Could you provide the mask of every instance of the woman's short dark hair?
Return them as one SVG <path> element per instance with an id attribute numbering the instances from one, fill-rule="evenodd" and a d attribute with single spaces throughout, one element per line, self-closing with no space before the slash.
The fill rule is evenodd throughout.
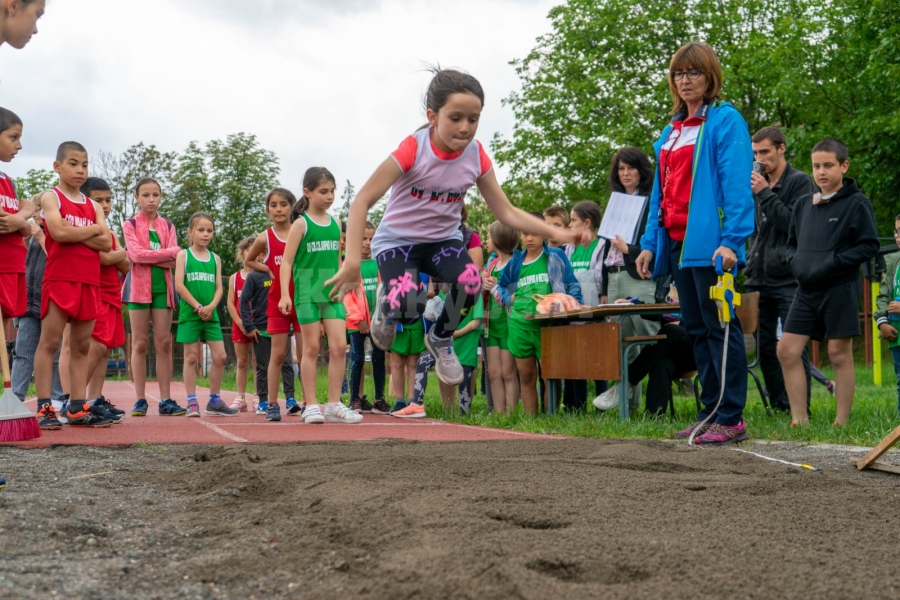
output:
<path id="1" fill-rule="evenodd" d="M 654 172 L 648 156 L 641 150 L 635 147 L 627 146 L 618 151 L 613 157 L 610 167 L 609 181 L 611 190 L 615 192 L 627 193 L 619 178 L 618 171 L 620 163 L 624 163 L 633 168 L 637 169 L 639 176 L 639 182 L 637 188 L 638 195 L 649 196 L 652 189 Z"/>
<path id="2" fill-rule="evenodd" d="M 520 239 L 519 233 L 514 229 L 498 221 L 494 221 L 489 228 L 489 233 L 492 243 L 497 250 L 506 254 L 511 254 L 519 247 Z"/>

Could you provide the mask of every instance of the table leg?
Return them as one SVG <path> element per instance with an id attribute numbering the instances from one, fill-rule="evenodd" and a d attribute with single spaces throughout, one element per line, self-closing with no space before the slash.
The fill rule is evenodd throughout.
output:
<path id="1" fill-rule="evenodd" d="M 621 377 L 618 383 L 619 387 L 619 406 L 620 420 L 627 421 L 630 415 L 630 395 L 628 387 L 628 362 L 627 357 L 631 344 L 625 344 L 622 349 L 621 360 Z"/>

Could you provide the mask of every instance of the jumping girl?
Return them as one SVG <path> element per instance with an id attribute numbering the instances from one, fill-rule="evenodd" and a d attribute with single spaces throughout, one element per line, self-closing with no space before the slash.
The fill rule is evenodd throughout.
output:
<path id="1" fill-rule="evenodd" d="M 322 423 L 326 421 L 356 423 L 362 421 L 362 415 L 348 409 L 341 401 L 341 383 L 345 373 L 346 335 L 346 314 L 343 302 L 331 300 L 331 289 L 325 282 L 334 276 L 340 266 L 340 250 L 341 226 L 327 211 L 334 202 L 335 188 L 335 177 L 324 167 L 313 167 L 306 171 L 303 181 L 303 193 L 306 209 L 301 212 L 291 227 L 280 269 L 281 298 L 278 306 L 282 315 L 289 315 L 295 310 L 302 334 L 303 352 L 300 356 L 300 374 L 306 407 L 303 416 L 305 423 Z M 317 362 L 320 341 L 320 322 L 324 328 L 329 350 L 329 374 L 328 401 L 323 414 L 316 397 Z M 289 289 L 292 278 L 294 285 L 293 298 Z"/>
<path id="2" fill-rule="evenodd" d="M 127 255 L 132 267 L 126 278 L 122 294 L 123 303 L 127 303 L 133 337 L 131 362 L 134 384 L 137 400 L 132 411 L 132 416 L 145 416 L 148 409 L 145 390 L 146 382 L 146 354 L 149 341 L 149 329 L 152 322 L 156 355 L 156 371 L 160 395 L 159 414 L 163 416 L 183 416 L 186 411 L 171 399 L 172 351 L 171 327 L 175 302 L 174 286 L 171 269 L 175 266 L 175 259 L 181 249 L 178 245 L 176 231 L 173 224 L 159 215 L 158 210 L 162 198 L 160 185 L 153 178 L 142 178 L 137 184 L 134 196 L 141 210 L 123 224 Z"/>
<path id="3" fill-rule="evenodd" d="M 236 383 L 238 395 L 232 403 L 231 407 L 243 412 L 248 410 L 248 404 L 245 398 L 251 341 L 243 327 L 239 306 L 241 295 L 246 278 L 250 271 L 245 265 L 241 270 L 231 275 L 228 286 L 227 305 L 228 312 L 232 319 L 232 339 L 236 356 Z M 254 237 L 250 236 L 240 241 L 237 248 L 237 259 L 242 265 L 247 258 L 247 254 L 254 241 Z"/>
<path id="4" fill-rule="evenodd" d="M 219 256 L 207 249 L 214 236 L 215 227 L 211 215 L 197 211 L 190 217 L 188 230 L 189 248 L 179 252 L 176 258 L 175 275 L 176 289 L 180 297 L 179 318 L 177 334 L 177 342 L 184 344 L 184 383 L 187 394 L 187 417 L 200 417 L 196 393 L 196 371 L 200 346 L 205 340 L 210 349 L 212 364 L 209 376 L 210 382 L 210 396 L 204 413 L 209 416 L 234 416 L 239 413 L 239 409 L 227 407 L 219 395 L 226 357 L 219 318 L 216 309 L 223 295 L 221 280 L 221 261 Z"/>
<path id="5" fill-rule="evenodd" d="M 266 415 L 267 420 L 280 421 L 281 415 L 278 399 L 278 390 L 282 365 L 289 350 L 290 336 L 293 331 L 298 356 L 300 356 L 301 330 L 294 309 L 284 316 L 279 309 L 281 294 L 280 275 L 286 240 L 291 229 L 291 215 L 297 200 L 293 193 L 284 188 L 274 188 L 266 195 L 266 210 L 274 225 L 259 235 L 249 250 L 244 265 L 249 268 L 269 273 L 272 278 L 266 311 L 267 323 L 266 333 L 271 336 L 271 353 L 267 371 L 268 381 L 268 401 L 264 404 L 261 400 L 257 407 L 257 414 Z M 289 414 L 301 412 L 301 407 L 294 398 L 286 398 L 286 409 Z M 293 296 L 293 281 L 290 280 L 289 295 Z M 261 263 L 256 259 L 263 257 Z"/>
<path id="6" fill-rule="evenodd" d="M 372 244 L 372 255 L 376 257 L 382 282 L 372 312 L 371 339 L 382 349 L 390 348 L 398 323 L 407 324 L 419 319 L 424 309 L 426 292 L 421 285 L 420 271 L 453 284 L 443 311 L 425 339 L 426 346 L 435 355 L 437 376 L 447 384 L 458 385 L 465 374 L 453 348 L 453 332 L 473 305 L 481 289 L 481 278 L 466 249 L 460 229 L 460 214 L 468 190 L 475 184 L 497 219 L 511 227 L 565 243 L 581 241 L 581 232 L 555 229 L 511 205 L 498 183 L 489 158 L 479 142 L 473 143 L 484 103 L 484 94 L 480 83 L 470 75 L 455 70 L 436 70 L 427 92 L 425 105 L 428 124 L 404 140 L 396 151 L 379 166 L 353 201 L 349 213 L 346 259 L 337 275 L 325 284 L 333 286 L 332 296 L 340 297 L 356 288 L 360 282 L 361 247 L 367 212 L 390 189 L 391 193 L 384 215 Z"/>

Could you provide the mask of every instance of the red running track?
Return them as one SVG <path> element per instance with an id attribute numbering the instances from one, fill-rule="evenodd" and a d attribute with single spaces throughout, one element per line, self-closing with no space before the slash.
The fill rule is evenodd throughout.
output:
<path id="1" fill-rule="evenodd" d="M 237 417 L 207 417 L 202 411 L 209 391 L 198 387 L 201 410 L 201 418 L 163 417 L 158 415 L 159 392 L 156 382 L 147 382 L 148 416 L 132 417 L 127 413 L 122 422 L 107 428 L 82 428 L 65 426 L 59 431 L 43 431 L 41 438 L 12 444 L 21 447 L 47 447 L 55 445 L 130 446 L 141 443 L 156 445 L 173 444 L 218 444 L 358 441 L 390 438 L 423 441 L 475 441 L 517 439 L 543 439 L 560 437 L 451 423 L 430 419 L 402 419 L 385 415 L 365 415 L 362 423 L 350 425 L 335 423 L 307 425 L 297 416 L 283 414 L 280 423 L 267 423 L 264 417 L 251 412 L 240 413 Z M 120 409 L 130 411 L 135 397 L 132 382 L 117 381 L 105 383 L 104 394 Z M 186 394 L 182 383 L 172 382 L 172 393 L 181 405 L 185 405 Z M 225 392 L 222 397 L 229 405 L 237 393 Z M 36 400 L 30 397 L 25 404 L 32 410 L 36 410 Z"/>

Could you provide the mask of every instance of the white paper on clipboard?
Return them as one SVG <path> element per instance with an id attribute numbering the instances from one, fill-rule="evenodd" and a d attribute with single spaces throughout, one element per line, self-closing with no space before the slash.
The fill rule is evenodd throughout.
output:
<path id="1" fill-rule="evenodd" d="M 607 205 L 599 230 L 599 236 L 613 241 L 618 234 L 628 245 L 636 244 L 636 237 L 642 216 L 648 204 L 648 197 L 623 194 L 619 192 L 613 192 Z"/>

